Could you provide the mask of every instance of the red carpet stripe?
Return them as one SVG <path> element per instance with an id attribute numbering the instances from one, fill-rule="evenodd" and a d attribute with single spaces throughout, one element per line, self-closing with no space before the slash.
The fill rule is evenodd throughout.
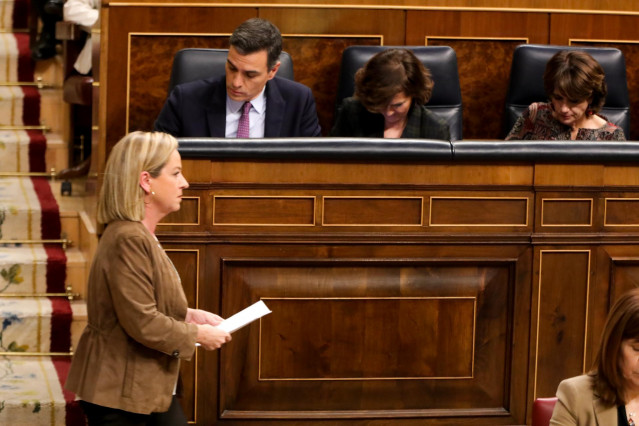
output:
<path id="1" fill-rule="evenodd" d="M 31 57 L 29 33 L 15 33 L 13 34 L 16 39 L 18 50 L 18 80 L 21 82 L 30 82 L 34 81 L 34 63 Z M 15 8 L 14 10 L 14 17 L 15 15 Z M 26 28 L 26 26 L 22 28 Z"/>
<path id="2" fill-rule="evenodd" d="M 28 130 L 27 133 L 30 139 L 28 157 L 29 155 L 29 171 L 34 172 L 46 172 L 46 167 L 45 156 L 47 148 L 47 141 L 43 132 L 36 130 Z"/>
<path id="3" fill-rule="evenodd" d="M 69 352 L 71 345 L 70 333 L 72 318 L 72 312 L 70 303 L 66 298 L 60 297 L 50 297 L 52 305 L 51 328 L 51 352 Z"/>
<path id="4" fill-rule="evenodd" d="M 71 392 L 64 389 L 64 385 L 70 368 L 71 359 L 67 357 L 52 357 L 52 361 L 56 370 L 60 382 L 63 387 L 63 393 L 66 403 L 66 425 L 82 425 L 87 424 L 79 402 L 75 400 L 75 395 Z"/>
<path id="5" fill-rule="evenodd" d="M 14 6 L 12 18 L 13 25 L 13 29 L 28 29 L 29 5 L 29 0 L 14 0 Z"/>
<path id="6" fill-rule="evenodd" d="M 41 215 L 41 233 L 43 239 L 57 239 L 61 238 L 61 226 L 59 212 L 59 208 L 56 200 L 52 193 L 51 188 L 47 179 L 40 177 L 32 177 L 31 179 L 40 203 Z"/>
<path id="7" fill-rule="evenodd" d="M 54 244 L 45 244 L 44 247 L 47 256 L 46 277 L 47 293 L 65 293 L 66 273 L 67 269 L 66 268 L 67 258 L 64 250 L 60 245 Z"/>
<path id="8" fill-rule="evenodd" d="M 23 103 L 22 119 L 24 125 L 35 126 L 40 125 L 40 92 L 36 87 L 28 86 L 22 86 L 22 90 L 24 94 Z"/>

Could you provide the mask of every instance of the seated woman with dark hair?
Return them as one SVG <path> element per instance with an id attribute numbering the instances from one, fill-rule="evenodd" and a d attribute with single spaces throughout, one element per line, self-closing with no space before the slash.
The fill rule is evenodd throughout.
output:
<path id="1" fill-rule="evenodd" d="M 594 365 L 594 369 L 589 373 L 562 381 L 557 390 L 558 399 L 550 421 L 550 425 L 605 425 L 634 426 L 639 420 L 639 289 L 635 288 L 621 295 L 609 312 L 603 332 Z"/>
<path id="2" fill-rule="evenodd" d="M 450 134 L 448 124 L 424 107 L 430 98 L 434 84 L 429 72 L 410 50 L 402 49 L 388 49 L 373 56 L 355 75 L 355 96 L 344 100 L 340 108 L 330 135 L 337 136 L 388 138 L 420 138 L 450 140 Z"/>
<path id="3" fill-rule="evenodd" d="M 607 89 L 603 67 L 591 56 L 583 51 L 566 50 L 556 53 L 547 63 L 544 75 L 544 87 L 550 103 L 534 103 L 523 113 L 505 139 L 507 140 L 625 140 L 623 130 L 598 113 L 604 105 Z"/>

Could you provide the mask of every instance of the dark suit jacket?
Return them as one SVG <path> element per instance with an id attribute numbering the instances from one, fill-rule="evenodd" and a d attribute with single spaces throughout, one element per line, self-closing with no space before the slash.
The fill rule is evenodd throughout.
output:
<path id="1" fill-rule="evenodd" d="M 226 101 L 226 92 L 225 77 L 200 80 L 179 85 L 173 89 L 154 125 L 155 130 L 165 132 L 177 137 L 225 137 Z M 266 99 L 265 137 L 306 137 L 319 136 L 321 131 L 317 116 L 314 98 L 310 89 L 304 85 L 286 79 L 275 77 L 267 82 L 265 91 Z"/>
<path id="2" fill-rule="evenodd" d="M 581 375 L 562 381 L 559 386 L 557 392 L 558 401 L 555 406 L 550 424 L 559 426 L 572 425 L 605 426 L 617 424 L 617 407 L 604 404 L 600 398 L 595 394 L 593 387 L 593 378 L 588 375 Z"/>
<path id="3" fill-rule="evenodd" d="M 382 114 L 371 113 L 356 99 L 351 97 L 344 100 L 339 110 L 334 126 L 330 132 L 330 136 L 384 138 L 384 119 Z M 420 138 L 429 139 L 450 140 L 450 131 L 447 123 L 423 106 L 414 104 L 409 111 L 406 126 L 402 134 L 401 138 Z"/>

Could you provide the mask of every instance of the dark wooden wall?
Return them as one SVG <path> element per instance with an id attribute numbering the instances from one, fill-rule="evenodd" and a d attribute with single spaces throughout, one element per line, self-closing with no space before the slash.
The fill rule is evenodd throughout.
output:
<path id="1" fill-rule="evenodd" d="M 183 401 L 190 419 L 198 424 L 388 425 L 527 424 L 534 398 L 553 396 L 560 380 L 589 371 L 608 309 L 621 292 L 639 285 L 639 213 L 639 173 L 635 166 L 429 163 L 374 163 L 248 160 L 184 160 L 186 178 L 192 183 L 181 211 L 166 218 L 157 231 L 183 279 L 190 304 L 228 316 L 261 298 L 274 313 L 234 334 L 233 341 L 218 352 L 199 351 L 195 361 L 182 365 L 188 397 Z"/>
<path id="2" fill-rule="evenodd" d="M 192 185 L 181 212 L 160 228 L 161 237 L 183 280 L 190 304 L 229 315 L 262 297 L 275 313 L 235 335 L 233 342 L 220 352 L 199 351 L 193 362 L 183 364 L 184 404 L 189 419 L 198 424 L 276 424 L 307 425 L 323 419 L 322 425 L 521 424 L 528 422 L 533 398 L 553 395 L 559 380 L 588 370 L 609 304 L 625 289 L 637 286 L 639 177 L 633 167 L 524 165 L 394 164 L 209 161 L 185 161 L 185 172 Z M 150 129 L 165 99 L 173 54 L 182 47 L 226 47 L 228 36 L 239 23 L 256 15 L 273 21 L 283 32 L 285 49 L 293 56 L 296 78 L 313 89 L 324 131 L 331 127 L 341 51 L 352 44 L 415 45 L 450 45 L 457 51 L 464 106 L 464 138 L 498 138 L 512 52 L 519 43 L 614 46 L 625 51 L 634 123 L 639 112 L 638 78 L 639 18 L 631 1 L 565 1 L 566 11 L 527 9 L 525 0 L 473 1 L 473 10 L 465 0 L 428 2 L 408 0 L 387 6 L 358 0 L 345 7 L 337 1 L 312 1 L 298 5 L 225 3 L 103 2 L 99 62 L 93 169 L 100 173 L 109 150 L 128 130 Z M 631 137 L 639 140 L 639 128 L 633 124 Z"/>
<path id="3" fill-rule="evenodd" d="M 457 51 L 464 108 L 464 138 L 469 139 L 492 139 L 501 137 L 501 122 L 512 52 L 519 43 L 533 43 L 571 45 L 612 46 L 620 48 L 626 54 L 633 123 L 639 116 L 638 74 L 639 32 L 639 13 L 590 12 L 583 10 L 553 12 L 540 9 L 490 9 L 454 8 L 446 9 L 407 7 L 317 5 L 283 6 L 276 2 L 258 7 L 228 4 L 218 6 L 197 4 L 133 3 L 120 2 L 104 4 L 102 30 L 102 55 L 99 130 L 100 143 L 106 152 L 127 130 L 150 129 L 166 97 L 172 57 L 177 50 L 186 47 L 226 47 L 228 36 L 237 25 L 250 17 L 259 16 L 273 21 L 283 32 L 284 47 L 293 57 L 296 79 L 312 88 L 316 99 L 321 124 L 326 134 L 332 125 L 335 96 L 341 53 L 346 46 L 357 44 L 409 45 L 450 45 Z M 632 126 L 631 139 L 639 139 L 639 126 Z"/>

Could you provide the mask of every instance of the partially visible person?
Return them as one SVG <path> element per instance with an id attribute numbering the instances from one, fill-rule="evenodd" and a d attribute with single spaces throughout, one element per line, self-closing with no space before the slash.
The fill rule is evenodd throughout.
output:
<path id="1" fill-rule="evenodd" d="M 315 101 L 310 89 L 302 84 L 275 76 L 280 66 L 279 57 L 282 51 L 282 39 L 279 29 L 269 21 L 253 17 L 242 24 L 231 34 L 225 75 L 178 85 L 171 92 L 154 125 L 155 130 L 165 132 L 177 137 L 224 137 L 228 138 L 297 137 L 319 136 L 321 132 L 316 110 Z"/>
<path id="2" fill-rule="evenodd" d="M 91 28 L 97 24 L 99 18 L 100 0 L 66 0 L 63 9 L 63 16 L 65 21 L 72 22 L 83 27 L 88 34 L 84 45 L 73 66 L 81 74 L 87 74 L 91 71 L 92 65 L 92 51 Z"/>
<path id="3" fill-rule="evenodd" d="M 575 377 L 562 381 L 557 390 L 558 399 L 550 423 L 552 425 L 580 425 L 633 426 L 639 422 L 639 288 L 635 288 L 621 295 L 609 312 L 604 328 L 593 369 L 588 374 Z"/>
<path id="4" fill-rule="evenodd" d="M 41 25 L 37 40 L 31 44 L 31 58 L 35 61 L 45 60 L 54 57 L 57 53 L 56 47 L 59 42 L 56 38 L 55 33 L 56 23 L 62 19 L 62 6 L 63 0 L 31 0 L 32 5 L 40 20 Z"/>
<path id="5" fill-rule="evenodd" d="M 183 191 L 189 185 L 184 177 L 176 139 L 167 134 L 135 132 L 124 137 L 114 146 L 107 162 L 98 205 L 98 222 L 107 225 L 97 247 L 89 276 L 87 304 L 88 322 L 74 355 L 65 387 L 76 393 L 90 425 L 186 425 L 187 421 L 175 396 L 181 359 L 189 360 L 193 355 L 198 342 L 205 350 L 215 350 L 232 337 L 217 327 L 223 319 L 204 310 L 188 308 L 179 275 L 155 236 L 156 225 L 167 214 L 179 210 Z"/>
<path id="6" fill-rule="evenodd" d="M 544 75 L 544 87 L 550 103 L 532 103 L 517 121 L 507 136 L 505 140 L 581 140 L 604 141 L 608 140 L 624 141 L 625 137 L 623 130 L 598 113 L 605 103 L 607 91 L 604 72 L 600 64 L 586 52 L 573 50 L 565 50 L 557 53 L 548 61 Z"/>
<path id="7" fill-rule="evenodd" d="M 340 107 L 330 135 L 345 137 L 404 138 L 420 138 L 450 140 L 450 131 L 447 123 L 426 108 L 425 104 L 429 101 L 434 84 L 430 73 L 411 51 L 406 49 L 388 49 L 375 54 L 355 75 L 355 92 L 353 97 L 344 99 Z"/>

